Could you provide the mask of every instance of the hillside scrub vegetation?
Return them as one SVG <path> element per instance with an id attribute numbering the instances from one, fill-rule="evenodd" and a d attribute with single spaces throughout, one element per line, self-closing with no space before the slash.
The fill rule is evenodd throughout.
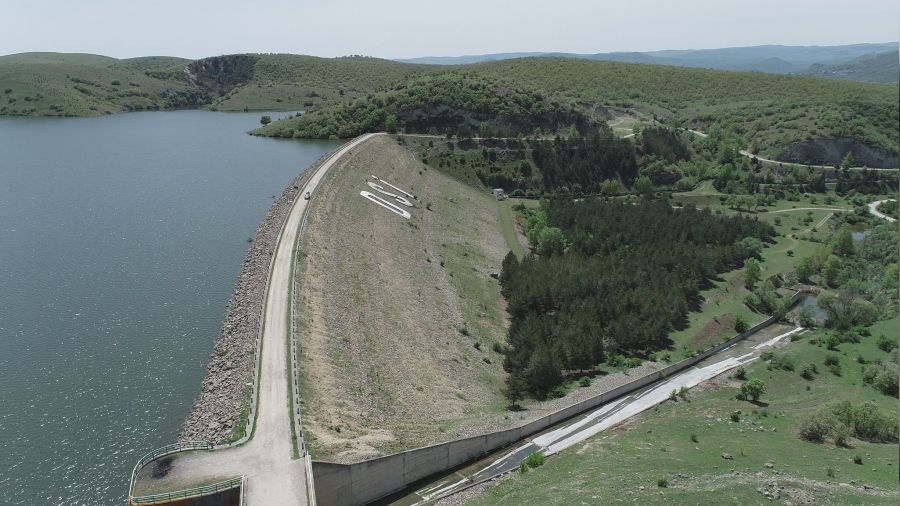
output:
<path id="1" fill-rule="evenodd" d="M 583 113 L 534 91 L 527 91 L 514 86 L 503 86 L 483 78 L 475 78 L 452 72 L 442 74 L 420 77 L 394 87 L 386 92 L 368 95 L 349 102 L 345 101 L 292 119 L 281 121 L 267 128 L 256 130 L 256 134 L 281 137 L 320 138 L 347 138 L 373 131 L 404 131 L 408 133 L 441 134 L 488 137 L 514 137 L 519 134 L 531 134 L 536 131 L 555 132 L 561 125 L 568 130 L 571 126 L 584 133 L 597 128 Z"/>
<path id="2" fill-rule="evenodd" d="M 642 354 L 666 345 L 668 331 L 684 326 L 687 312 L 698 304 L 698 295 L 718 273 L 740 267 L 745 259 L 759 255 L 760 242 L 770 240 L 775 232 L 769 224 L 748 218 L 716 216 L 709 211 L 692 208 L 674 209 L 663 201 L 643 201 L 637 204 L 594 199 L 577 202 L 562 199 L 546 201 L 528 217 L 527 234 L 534 252 L 521 262 L 511 253 L 504 260 L 500 277 L 502 294 L 506 297 L 511 321 L 504 366 L 508 373 L 507 395 L 526 393 L 542 399 L 569 373 L 585 371 L 618 354 Z"/>
<path id="3" fill-rule="evenodd" d="M 310 137 L 351 136 L 368 128 L 386 129 L 390 114 L 395 114 L 399 130 L 420 131 L 453 127 L 478 134 L 503 135 L 513 132 L 564 131 L 584 118 L 608 119 L 614 111 L 629 111 L 673 127 L 689 127 L 720 135 L 761 155 L 794 159 L 821 155 L 820 143 L 839 161 L 851 149 L 856 156 L 875 151 L 875 158 L 895 161 L 900 130 L 900 114 L 896 105 L 898 85 L 845 82 L 793 76 L 548 57 L 516 59 L 452 67 L 408 64 L 359 56 L 326 59 L 300 55 L 278 54 L 227 55 L 192 61 L 162 57 L 122 60 L 94 55 L 47 53 L 0 56 L 0 89 L 12 89 L 0 105 L 1 115 L 93 115 L 132 110 L 202 107 L 220 110 L 328 111 L 316 118 L 273 125 L 261 135 Z M 478 98 L 483 86 L 503 105 L 487 96 Z M 434 93 L 434 100 L 422 101 L 421 93 Z"/>
<path id="4" fill-rule="evenodd" d="M 638 110 L 655 116 L 670 126 L 688 126 L 707 132 L 716 129 L 747 147 L 753 142 L 761 154 L 777 156 L 792 142 L 818 138 L 834 139 L 847 137 L 896 152 L 900 128 L 900 114 L 896 102 L 898 86 L 833 81 L 793 76 L 594 61 L 559 58 L 525 58 L 467 66 L 465 71 L 577 101 L 590 101 L 610 107 Z"/>

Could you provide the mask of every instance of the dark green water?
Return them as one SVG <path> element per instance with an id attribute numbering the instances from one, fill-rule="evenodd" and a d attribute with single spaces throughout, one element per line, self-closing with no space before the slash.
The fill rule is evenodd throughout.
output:
<path id="1" fill-rule="evenodd" d="M 259 115 L 182 111 L 77 119 L 0 119 L 0 505 L 124 505 L 131 468 L 141 454 L 173 441 L 196 395 L 247 245 L 272 200 L 294 176 L 338 143 L 251 138 L 244 133 L 258 124 Z"/>

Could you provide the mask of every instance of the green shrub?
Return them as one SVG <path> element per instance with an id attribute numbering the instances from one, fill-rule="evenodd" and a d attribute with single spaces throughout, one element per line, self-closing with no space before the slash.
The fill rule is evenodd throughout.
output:
<path id="1" fill-rule="evenodd" d="M 787 371 L 793 371 L 795 368 L 793 361 L 789 357 L 782 355 L 777 355 L 767 351 L 764 355 L 768 354 L 768 358 L 766 359 L 769 363 L 767 367 L 770 370 L 775 369 L 779 369 Z"/>
<path id="2" fill-rule="evenodd" d="M 730 416 L 731 421 L 736 423 L 740 422 L 742 413 L 740 410 L 735 410 L 737 411 L 732 412 Z"/>
<path id="3" fill-rule="evenodd" d="M 741 334 L 747 331 L 749 327 L 748 323 L 746 321 L 740 314 L 735 320 L 734 326 L 734 330 L 739 334 Z"/>
<path id="4" fill-rule="evenodd" d="M 536 451 L 529 454 L 521 463 L 519 469 L 521 473 L 526 473 L 529 469 L 533 469 L 541 466 L 544 464 L 545 458 L 544 454 L 538 451 Z"/>
<path id="5" fill-rule="evenodd" d="M 863 371 L 863 383 L 871 385 L 885 395 L 889 395 L 894 397 L 898 397 L 898 375 L 897 366 L 892 363 L 876 363 L 866 367 Z"/>
<path id="6" fill-rule="evenodd" d="M 657 481 L 657 486 L 660 488 L 667 488 L 669 483 L 667 479 L 663 478 L 662 478 Z"/>
<path id="7" fill-rule="evenodd" d="M 690 437 L 690 440 L 694 443 L 698 443 L 698 437 L 696 433 L 692 433 Z"/>
<path id="8" fill-rule="evenodd" d="M 746 370 L 742 367 L 738 367 L 735 371 L 733 375 L 733 379 L 743 380 L 747 379 L 746 378 Z"/>
<path id="9" fill-rule="evenodd" d="M 584 376 L 579 379 L 579 386 L 583 388 L 590 386 L 591 382 L 591 380 L 588 376 Z"/>
<path id="10" fill-rule="evenodd" d="M 833 424 L 830 418 L 820 413 L 818 413 L 808 417 L 801 422 L 798 433 L 801 438 L 807 441 L 820 443 L 824 442 L 826 438 L 831 432 Z"/>
<path id="11" fill-rule="evenodd" d="M 561 385 L 554 387 L 549 393 L 548 397 L 552 399 L 556 399 L 561 398 L 566 396 L 567 392 L 565 388 Z"/>
<path id="12" fill-rule="evenodd" d="M 843 401 L 824 408 L 803 421 L 798 432 L 800 437 L 808 441 L 821 442 L 827 437 L 832 437 L 835 443 L 840 446 L 845 446 L 850 434 L 861 440 L 876 443 L 890 443 L 898 441 L 898 426 L 895 418 L 882 414 L 874 403 L 868 402 L 855 405 L 848 401 Z"/>
<path id="13" fill-rule="evenodd" d="M 885 335 L 880 335 L 877 340 L 877 346 L 882 350 L 889 353 L 898 346 L 897 340 L 886 337 Z"/>
<path id="14" fill-rule="evenodd" d="M 861 465 L 863 464 L 863 461 L 861 456 L 857 454 L 857 455 L 854 456 L 853 459 L 854 464 Z"/>
<path id="15" fill-rule="evenodd" d="M 816 373 L 817 375 L 817 367 L 813 364 L 808 364 L 802 368 L 800 374 L 804 379 L 809 380 L 813 380 Z"/>
<path id="16" fill-rule="evenodd" d="M 840 358 L 838 356 L 832 355 L 827 355 L 825 358 L 824 363 L 825 365 L 830 366 L 835 365 L 839 365 Z"/>
<path id="17" fill-rule="evenodd" d="M 823 343 L 828 350 L 835 351 L 841 342 L 839 338 L 835 334 L 831 334 L 824 338 Z"/>
<path id="18" fill-rule="evenodd" d="M 759 399 L 766 389 L 765 385 L 760 379 L 753 378 L 741 385 L 741 394 L 746 398 L 748 398 L 755 402 L 759 400 Z"/>

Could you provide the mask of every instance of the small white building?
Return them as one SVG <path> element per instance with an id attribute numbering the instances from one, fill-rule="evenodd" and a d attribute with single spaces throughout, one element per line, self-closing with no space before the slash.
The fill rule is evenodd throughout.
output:
<path id="1" fill-rule="evenodd" d="M 506 199 L 507 197 L 503 189 L 499 188 L 495 188 L 494 190 L 493 188 L 493 194 L 496 200 L 501 201 Z"/>

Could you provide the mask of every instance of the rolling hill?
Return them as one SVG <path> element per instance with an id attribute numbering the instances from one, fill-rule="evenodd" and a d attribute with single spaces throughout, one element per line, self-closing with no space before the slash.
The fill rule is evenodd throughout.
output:
<path id="1" fill-rule="evenodd" d="M 834 79 L 884 83 L 896 83 L 900 77 L 900 54 L 897 50 L 880 53 L 867 54 L 843 63 L 827 65 L 823 64 L 813 64 L 806 73 L 810 75 Z"/>
<path id="2" fill-rule="evenodd" d="M 556 57 L 532 57 L 455 66 L 421 65 L 364 57 L 323 58 L 283 54 L 227 55 L 191 61 L 166 56 L 119 60 L 96 55 L 29 53 L 0 57 L 0 115 L 39 116 L 85 116 L 127 111 L 193 108 L 233 111 L 247 110 L 304 111 L 312 113 L 307 117 L 274 124 L 258 134 L 303 137 L 345 137 L 370 128 L 385 128 L 388 115 L 395 115 L 399 126 L 418 131 L 473 131 L 484 123 L 495 133 L 557 132 L 565 130 L 585 116 L 608 119 L 618 111 L 677 126 L 719 133 L 745 145 L 755 145 L 761 154 L 777 158 L 797 151 L 790 148 L 800 142 L 837 140 L 864 145 L 896 156 L 899 134 L 896 84 L 871 84 L 752 72 L 739 72 Z M 770 66 L 784 65 L 772 59 Z M 434 88 L 434 83 L 453 83 Z"/>
<path id="3" fill-rule="evenodd" d="M 514 53 L 499 53 L 453 57 L 426 57 L 398 60 L 409 63 L 456 65 L 530 57 L 563 57 L 616 62 L 652 64 L 712 69 L 806 75 L 870 82 L 897 82 L 897 72 L 893 72 L 891 80 L 887 80 L 881 75 L 868 72 L 842 73 L 816 72 L 817 68 L 849 63 L 858 58 L 870 58 L 874 55 L 897 49 L 897 42 L 886 43 L 845 45 L 841 46 L 795 46 L 771 45 L 710 49 L 666 50 L 643 52 L 613 52 L 588 54 L 548 52 Z M 892 63 L 883 59 L 867 63 L 889 73 Z"/>

